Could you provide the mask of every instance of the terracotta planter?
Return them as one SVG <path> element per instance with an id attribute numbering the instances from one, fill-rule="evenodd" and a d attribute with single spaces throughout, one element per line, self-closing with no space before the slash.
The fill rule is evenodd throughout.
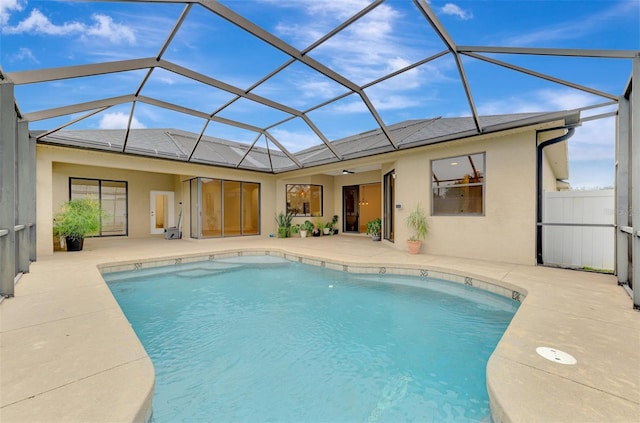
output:
<path id="1" fill-rule="evenodd" d="M 407 244 L 409 253 L 412 254 L 418 254 L 420 250 L 422 244 L 422 240 L 410 241 L 412 240 L 407 240 Z"/>

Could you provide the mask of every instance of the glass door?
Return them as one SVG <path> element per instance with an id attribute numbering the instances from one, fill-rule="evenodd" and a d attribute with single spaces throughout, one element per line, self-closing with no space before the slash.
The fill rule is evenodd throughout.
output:
<path id="1" fill-rule="evenodd" d="M 195 178 L 190 181 L 190 222 L 192 238 L 210 238 L 260 234 L 260 184 L 247 182 L 205 178 Z"/>
<path id="2" fill-rule="evenodd" d="M 343 232 L 352 232 L 359 233 L 359 185 L 353 186 L 343 186 Z"/>
<path id="3" fill-rule="evenodd" d="M 384 175 L 384 207 L 383 211 L 384 215 L 383 233 L 384 239 L 394 242 L 394 228 L 395 194 L 395 170 L 392 171 Z"/>

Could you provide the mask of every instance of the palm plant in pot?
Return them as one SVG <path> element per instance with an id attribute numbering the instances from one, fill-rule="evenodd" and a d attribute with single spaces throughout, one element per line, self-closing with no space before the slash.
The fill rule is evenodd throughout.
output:
<path id="1" fill-rule="evenodd" d="M 407 226 L 415 232 L 407 241 L 409 253 L 413 254 L 417 254 L 420 250 L 422 243 L 426 236 L 428 231 L 428 225 L 426 220 L 426 216 L 419 203 L 418 203 L 415 210 L 408 215 L 406 221 Z"/>
<path id="2" fill-rule="evenodd" d="M 84 238 L 89 235 L 98 233 L 100 229 L 102 219 L 105 215 L 98 201 L 90 198 L 83 198 L 79 199 L 74 199 L 64 203 L 60 211 L 54 217 L 54 234 L 65 241 L 67 251 L 81 251 L 83 248 Z"/>

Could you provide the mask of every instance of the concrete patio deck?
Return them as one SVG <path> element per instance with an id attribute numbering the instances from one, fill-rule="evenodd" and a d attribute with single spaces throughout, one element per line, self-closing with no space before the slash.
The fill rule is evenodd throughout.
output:
<path id="1" fill-rule="evenodd" d="M 494 420 L 508 422 L 638 422 L 640 414 L 640 314 L 632 309 L 632 301 L 611 275 L 426 255 L 413 256 L 383 243 L 375 243 L 364 237 L 342 235 L 335 237 L 278 239 L 257 237 L 210 240 L 183 240 L 107 238 L 87 240 L 83 253 L 59 253 L 39 259 L 17 285 L 15 296 L 0 303 L 0 422 L 144 422 L 150 417 L 154 378 L 152 364 L 97 269 L 100 264 L 170 258 L 240 249 L 263 249 L 319 258 L 339 263 L 418 267 L 470 276 L 524 292 L 527 296 L 488 363 L 487 381 Z M 575 356 L 576 365 L 562 365 L 544 359 L 534 351 L 540 346 L 556 348 Z"/>

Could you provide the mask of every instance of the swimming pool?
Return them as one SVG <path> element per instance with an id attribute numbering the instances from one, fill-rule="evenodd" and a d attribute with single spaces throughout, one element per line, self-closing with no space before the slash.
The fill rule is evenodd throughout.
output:
<path id="1" fill-rule="evenodd" d="M 485 367 L 490 355 L 519 305 L 516 301 L 470 287 L 434 279 L 374 274 L 353 274 L 292 262 L 275 256 L 226 258 L 165 268 L 103 275 L 154 363 L 157 377 L 153 419 L 157 422 L 181 420 L 252 421 L 488 421 L 489 407 L 485 384 Z"/>

